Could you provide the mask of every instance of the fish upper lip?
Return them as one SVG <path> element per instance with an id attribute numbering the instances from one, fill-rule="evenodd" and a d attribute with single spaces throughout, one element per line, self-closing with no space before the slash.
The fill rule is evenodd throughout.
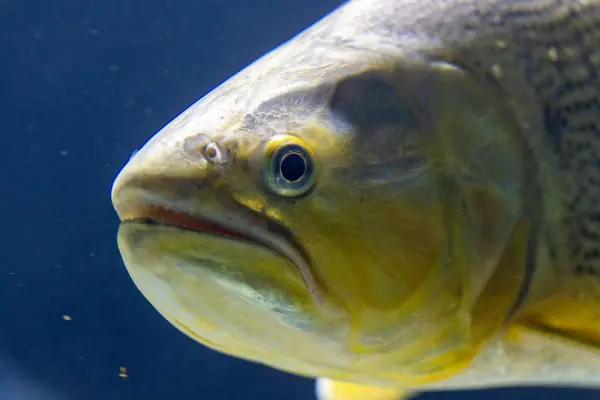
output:
<path id="1" fill-rule="evenodd" d="M 119 215 L 122 223 L 139 223 L 147 225 L 154 225 L 167 226 L 179 229 L 221 236 L 255 243 L 265 247 L 289 259 L 294 263 L 296 257 L 291 256 L 289 251 L 285 251 L 283 247 L 291 249 L 300 256 L 305 262 L 310 263 L 310 257 L 291 230 L 278 222 L 260 213 L 250 209 L 244 208 L 244 212 L 240 213 L 248 223 L 236 226 L 233 218 L 211 217 L 190 212 L 173 209 L 160 205 L 144 205 L 140 204 L 121 208 Z M 286 246 L 278 246 L 266 237 L 279 238 L 278 242 L 285 242 Z M 249 226 L 253 225 L 258 226 L 253 229 Z"/>
<path id="2" fill-rule="evenodd" d="M 172 210 L 162 206 L 141 206 L 134 209 L 120 218 L 123 224 L 132 223 L 140 223 L 146 225 L 154 225 L 167 226 L 179 229 L 212 234 L 219 236 L 232 238 L 249 242 L 253 242 L 268 247 L 265 243 L 262 243 L 254 238 L 252 236 L 206 217 L 196 215 L 186 212 Z"/>

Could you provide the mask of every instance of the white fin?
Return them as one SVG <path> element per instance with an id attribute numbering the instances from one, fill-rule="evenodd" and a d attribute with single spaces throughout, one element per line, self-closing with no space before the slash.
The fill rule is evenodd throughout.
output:
<path id="1" fill-rule="evenodd" d="M 370 386 L 364 386 L 345 382 L 335 381 L 325 378 L 317 378 L 315 388 L 316 396 L 318 400 L 402 400 L 406 399 L 410 396 L 407 391 L 400 389 L 385 388 Z"/>

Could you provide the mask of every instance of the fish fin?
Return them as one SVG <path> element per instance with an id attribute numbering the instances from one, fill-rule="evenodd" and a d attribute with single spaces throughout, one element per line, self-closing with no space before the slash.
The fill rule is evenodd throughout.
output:
<path id="1" fill-rule="evenodd" d="M 323 378 L 318 378 L 316 382 L 316 394 L 318 400 L 405 400 L 415 394 L 404 389 L 394 388 L 385 388 L 373 386 L 367 386 Z"/>
<path id="2" fill-rule="evenodd" d="M 519 325 L 522 331 L 530 332 L 562 343 L 581 348 L 586 348 L 600 354 L 600 281 L 596 277 L 560 275 L 560 285 L 554 288 L 553 293 L 545 299 L 524 307 L 514 325 Z"/>

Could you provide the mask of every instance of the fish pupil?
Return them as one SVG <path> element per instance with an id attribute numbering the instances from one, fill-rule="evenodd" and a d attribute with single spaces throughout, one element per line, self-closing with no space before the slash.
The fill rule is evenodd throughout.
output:
<path id="1" fill-rule="evenodd" d="M 294 152 L 288 154 L 283 157 L 280 163 L 280 174 L 286 181 L 291 182 L 296 182 L 303 178 L 307 171 L 307 163 L 304 157 L 298 153 Z"/>

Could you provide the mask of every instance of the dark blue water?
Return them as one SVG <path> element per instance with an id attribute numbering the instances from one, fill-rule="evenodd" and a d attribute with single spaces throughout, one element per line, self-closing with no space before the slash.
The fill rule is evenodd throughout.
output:
<path id="1" fill-rule="evenodd" d="M 65 400 L 170 399 L 182 400 L 259 399 L 312 399 L 313 382 L 221 355 L 197 345 L 163 320 L 133 286 L 122 265 L 114 238 L 118 222 L 108 195 L 113 177 L 135 148 L 196 99 L 266 51 L 303 29 L 341 2 L 337 0 L 211 0 L 182 1 L 0 0 L 0 172 L 2 179 L 0 197 L 0 400 Z M 484 398 L 567 398 L 592 399 L 599 395 L 581 391 L 531 390 L 485 392 Z M 427 398 L 481 399 L 482 393 L 431 395 Z M 119 377 L 120 367 L 127 367 L 127 378 Z"/>

